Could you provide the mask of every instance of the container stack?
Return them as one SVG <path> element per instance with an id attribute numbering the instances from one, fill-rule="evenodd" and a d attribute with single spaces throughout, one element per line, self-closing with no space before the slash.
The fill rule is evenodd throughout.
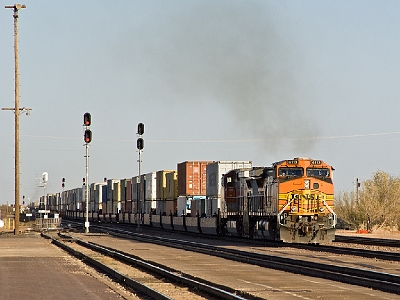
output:
<path id="1" fill-rule="evenodd" d="M 212 163 L 212 161 L 187 161 L 177 164 L 178 176 L 178 195 L 180 198 L 180 203 L 184 202 L 182 197 L 186 197 L 187 201 L 191 201 L 191 216 L 201 215 L 205 215 L 205 204 L 207 181 L 207 165 Z M 181 210 L 181 204 L 180 207 Z"/>
<path id="2" fill-rule="evenodd" d="M 147 173 L 145 176 L 145 213 L 153 213 L 153 215 L 156 211 L 156 185 L 157 187 L 156 180 L 156 172 L 150 172 L 152 173 Z"/>
<path id="3" fill-rule="evenodd" d="M 162 170 L 156 172 L 156 215 L 160 214 L 165 215 L 167 214 L 166 208 L 167 190 L 167 185 L 166 174 L 173 172 L 176 172 L 176 170 Z"/>
<path id="4" fill-rule="evenodd" d="M 171 172 L 170 172 L 165 175 L 166 181 L 166 192 L 165 196 L 166 200 L 165 210 L 167 215 L 176 215 L 177 209 L 178 187 L 177 171 L 173 171 Z"/>

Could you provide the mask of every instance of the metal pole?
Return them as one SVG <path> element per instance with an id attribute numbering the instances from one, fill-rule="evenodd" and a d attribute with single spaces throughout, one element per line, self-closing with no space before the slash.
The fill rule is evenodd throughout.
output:
<path id="1" fill-rule="evenodd" d="M 19 132 L 19 83 L 18 58 L 18 10 L 27 7 L 24 5 L 16 4 L 12 6 L 5 6 L 5 8 L 12 8 L 14 11 L 14 44 L 15 66 L 15 106 L 14 110 L 15 114 L 15 224 L 14 235 L 19 235 L 19 222 L 20 218 L 19 214 L 20 198 L 20 151 L 19 141 L 20 137 Z"/>
<path id="2" fill-rule="evenodd" d="M 86 143 L 86 167 L 85 186 L 85 192 L 86 208 L 85 213 L 86 211 L 85 228 L 85 232 L 88 233 L 89 233 L 89 222 L 88 215 L 89 209 L 88 211 L 89 193 L 88 185 L 89 181 L 89 145 L 90 144 Z"/>
<path id="3" fill-rule="evenodd" d="M 356 178 L 356 199 L 357 203 L 358 201 L 359 196 L 358 198 L 359 189 L 359 180 L 360 179 Z"/>
<path id="4" fill-rule="evenodd" d="M 140 228 L 141 216 L 141 207 L 140 203 L 141 201 L 140 196 L 141 178 L 141 151 L 139 148 L 139 157 L 138 164 L 139 162 L 138 179 L 138 185 L 137 189 L 138 199 L 137 207 L 138 217 L 137 219 L 138 223 L 138 228 Z"/>
<path id="5" fill-rule="evenodd" d="M 46 186 L 46 182 L 44 182 L 44 205 L 45 215 L 47 215 L 47 193 Z"/>
<path id="6" fill-rule="evenodd" d="M 139 150 L 139 171 L 138 169 L 139 175 L 139 200 L 140 204 L 141 202 L 140 196 L 141 196 L 140 192 L 141 184 L 141 150 Z M 141 212 L 143 211 L 141 208 Z"/>

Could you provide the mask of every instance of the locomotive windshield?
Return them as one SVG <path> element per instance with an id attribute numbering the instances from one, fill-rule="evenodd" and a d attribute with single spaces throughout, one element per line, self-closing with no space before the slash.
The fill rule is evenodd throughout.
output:
<path id="1" fill-rule="evenodd" d="M 308 177 L 312 177 L 325 181 L 329 183 L 332 183 L 332 180 L 330 176 L 330 170 L 327 168 L 307 168 L 306 172 L 307 176 Z"/>
<path id="2" fill-rule="evenodd" d="M 318 178 L 323 177 L 328 177 L 330 176 L 330 172 L 328 168 L 307 168 L 307 176 L 310 177 L 314 177 Z"/>
<path id="3" fill-rule="evenodd" d="M 284 181 L 301 177 L 304 175 L 304 170 L 303 168 L 295 167 L 283 167 L 278 169 L 278 175 L 282 182 L 283 181 Z"/>

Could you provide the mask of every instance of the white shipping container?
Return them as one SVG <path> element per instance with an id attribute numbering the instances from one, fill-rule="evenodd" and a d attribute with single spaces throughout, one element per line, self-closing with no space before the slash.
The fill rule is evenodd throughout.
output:
<path id="1" fill-rule="evenodd" d="M 190 200 L 185 196 L 179 196 L 177 200 L 177 216 L 179 216 L 186 215 L 191 213 L 191 200 Z"/>
<path id="2" fill-rule="evenodd" d="M 248 169 L 252 168 L 252 161 L 216 161 L 207 165 L 207 181 L 206 196 L 212 198 L 221 198 L 222 193 L 223 193 L 221 181 L 222 176 L 231 170 L 236 169 Z"/>
<path id="3" fill-rule="evenodd" d="M 93 194 L 94 201 L 96 205 L 100 205 L 102 203 L 103 195 L 102 196 L 103 190 L 103 186 L 106 184 L 100 183 L 96 183 L 94 187 L 94 196 Z"/>
<path id="4" fill-rule="evenodd" d="M 154 201 L 156 198 L 156 172 L 153 172 L 145 174 L 146 186 L 146 198 L 145 196 L 146 201 Z M 154 207 L 151 208 L 155 208 L 155 204 L 154 203 Z"/>
<path id="5" fill-rule="evenodd" d="M 76 191 L 76 209 L 78 210 L 82 210 L 83 208 L 83 202 L 82 204 L 84 197 L 84 189 L 82 188 L 77 188 Z"/>

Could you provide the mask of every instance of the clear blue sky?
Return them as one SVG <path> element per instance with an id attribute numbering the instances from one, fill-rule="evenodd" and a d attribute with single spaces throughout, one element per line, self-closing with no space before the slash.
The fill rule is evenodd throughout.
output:
<path id="1" fill-rule="evenodd" d="M 28 7 L 19 12 L 20 105 L 33 109 L 30 116 L 21 115 L 21 194 L 35 202 L 43 193 L 38 181 L 44 171 L 49 173 L 48 193 L 61 192 L 61 178 L 65 177 L 67 189 L 80 186 L 85 173 L 85 151 L 83 140 L 83 113 L 92 113 L 93 141 L 90 145 L 90 182 L 100 182 L 105 178 L 127 178 L 138 174 L 136 139 L 137 124 L 142 121 L 145 126 L 142 172 L 146 173 L 166 169 L 176 169 L 176 163 L 188 160 L 252 160 L 254 165 L 269 165 L 274 161 L 302 156 L 323 160 L 335 167 L 336 191 L 352 190 L 354 176 L 366 181 L 379 169 L 396 176 L 400 176 L 400 59 L 400 1 L 197 1 L 28 1 L 22 2 Z M 0 8 L 0 107 L 14 107 L 13 10 Z M 0 111 L 0 203 L 14 203 L 14 117 L 11 111 Z M 2 7 L 15 3 L 2 1 Z"/>

